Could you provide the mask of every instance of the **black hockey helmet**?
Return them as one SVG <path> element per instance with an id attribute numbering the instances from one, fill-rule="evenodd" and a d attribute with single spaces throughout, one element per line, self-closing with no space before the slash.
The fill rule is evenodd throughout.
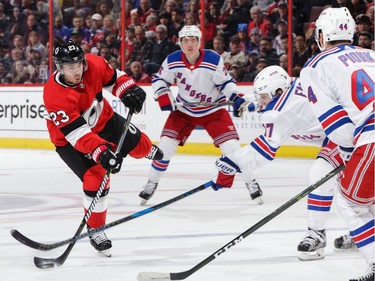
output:
<path id="1" fill-rule="evenodd" d="M 54 49 L 53 54 L 53 59 L 58 71 L 61 71 L 62 64 L 66 64 L 80 62 L 86 62 L 84 52 L 82 49 L 76 42 L 69 40 L 68 42 L 60 43 L 57 44 Z"/>

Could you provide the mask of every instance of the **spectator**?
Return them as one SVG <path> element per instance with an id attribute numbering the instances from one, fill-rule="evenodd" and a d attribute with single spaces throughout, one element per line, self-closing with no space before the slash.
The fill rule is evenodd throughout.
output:
<path id="1" fill-rule="evenodd" d="M 213 41 L 213 50 L 219 54 L 224 60 L 224 56 L 229 52 L 226 51 L 224 38 L 220 36 L 216 36 Z"/>
<path id="2" fill-rule="evenodd" d="M 354 35 L 354 43 L 352 44 L 356 45 L 358 41 L 358 37 L 359 33 L 366 32 L 370 32 L 368 33 L 373 34 L 373 26 L 371 21 L 369 17 L 363 14 L 358 16 L 357 17 L 355 21 L 356 23 L 356 31 Z"/>
<path id="3" fill-rule="evenodd" d="M 248 56 L 248 66 L 246 68 L 248 73 L 250 73 L 256 70 L 256 65 L 259 59 L 259 52 L 256 50 L 254 50 L 250 52 Z"/>
<path id="4" fill-rule="evenodd" d="M 138 8 L 134 9 L 133 9 L 131 13 L 136 13 L 140 15 L 141 17 L 141 22 L 144 24 L 146 24 L 146 20 L 149 15 L 155 13 L 155 10 L 151 7 L 151 3 L 150 0 L 140 0 L 140 4 Z"/>
<path id="5" fill-rule="evenodd" d="M 232 69 L 231 74 L 234 79 L 238 82 L 242 82 L 242 81 L 247 73 L 246 72 L 245 64 L 244 64 L 239 61 L 237 62 L 236 62 L 232 65 Z"/>
<path id="6" fill-rule="evenodd" d="M 240 46 L 240 38 L 236 35 L 235 35 L 231 38 L 230 43 L 230 50 L 231 51 L 224 55 L 223 56 L 224 65 L 232 76 L 232 66 L 236 61 L 240 64 L 244 65 L 247 63 L 248 59 L 243 51 L 241 51 Z"/>
<path id="7" fill-rule="evenodd" d="M 159 24 L 165 25 L 167 27 L 168 31 L 168 37 L 171 38 L 171 33 L 170 29 L 171 25 L 171 14 L 165 11 L 164 11 L 159 14 Z"/>
<path id="8" fill-rule="evenodd" d="M 37 22 L 37 20 L 35 16 L 31 14 L 27 16 L 26 24 L 24 27 L 23 33 L 24 37 L 24 41 L 26 44 L 29 39 L 29 35 L 31 32 L 35 32 L 36 33 L 38 37 L 40 42 L 44 45 L 46 44 L 47 34 L 44 28 L 41 27 Z"/>
<path id="9" fill-rule="evenodd" d="M 73 25 L 70 29 L 69 35 L 68 36 L 68 40 L 72 38 L 71 37 L 73 32 L 74 31 L 79 34 L 83 36 L 82 40 L 87 41 L 85 42 L 90 42 L 91 36 L 90 31 L 84 27 L 84 18 L 79 16 L 75 16 L 72 21 L 72 25 Z"/>
<path id="10" fill-rule="evenodd" d="M 364 48 L 371 49 L 371 43 L 373 39 L 370 33 L 368 32 L 362 32 L 358 34 L 358 41 L 357 46 Z"/>
<path id="11" fill-rule="evenodd" d="M 4 62 L 2 61 L 0 61 L 0 83 L 3 84 L 8 84 L 12 83 L 12 78 L 11 74 L 7 70 Z"/>
<path id="12" fill-rule="evenodd" d="M 224 38 L 227 43 L 231 37 L 232 36 L 236 34 L 237 30 L 237 25 L 242 22 L 241 17 L 241 11 L 238 9 L 236 0 L 227 0 L 227 8 L 222 15 L 222 19 L 221 20 L 222 24 L 218 27 L 220 33 Z"/>
<path id="13" fill-rule="evenodd" d="M 188 3 L 188 4 L 185 11 L 185 15 L 188 14 L 192 14 L 195 19 L 199 18 L 198 17 L 198 11 L 199 9 L 197 0 L 190 0 Z M 190 25 L 192 24 L 187 24 L 186 22 L 186 25 Z"/>
<path id="14" fill-rule="evenodd" d="M 198 25 L 198 22 L 196 16 L 191 12 L 187 12 L 186 14 L 185 12 L 184 19 L 184 24 L 187 25 Z"/>
<path id="15" fill-rule="evenodd" d="M 316 55 L 320 53 L 320 50 L 316 41 L 314 40 L 309 40 L 307 41 L 308 45 L 308 59 L 309 59 Z"/>
<path id="16" fill-rule="evenodd" d="M 119 51 L 121 42 L 117 40 L 117 37 L 115 33 L 109 33 L 105 38 L 105 44 L 110 48 L 111 56 L 115 57 L 117 59 L 119 56 Z"/>
<path id="17" fill-rule="evenodd" d="M 286 54 L 282 54 L 279 59 L 279 66 L 283 68 L 287 73 L 288 71 L 288 56 Z"/>
<path id="18" fill-rule="evenodd" d="M 116 29 L 115 22 L 114 18 L 110 15 L 106 15 L 103 19 L 103 25 L 102 30 L 103 30 L 105 35 L 109 33 L 116 33 Z"/>
<path id="19" fill-rule="evenodd" d="M 131 77 L 138 83 L 151 83 L 151 78 L 147 73 L 143 72 L 142 64 L 138 61 L 133 61 L 130 65 L 130 70 L 131 74 L 130 77 Z"/>
<path id="20" fill-rule="evenodd" d="M 138 61 L 139 61 L 143 64 L 145 61 L 149 61 L 152 55 L 152 49 L 153 43 L 150 39 L 146 39 L 145 32 L 142 26 L 138 26 L 136 27 L 135 28 L 135 40 L 132 54 L 131 54 L 129 62 Z"/>
<path id="21" fill-rule="evenodd" d="M 150 14 L 146 19 L 146 24 L 145 22 L 144 28 L 146 33 L 146 37 L 150 39 L 152 39 L 155 35 L 155 31 L 158 21 L 158 17 L 154 14 Z"/>
<path id="22" fill-rule="evenodd" d="M 116 59 L 111 53 L 111 49 L 108 45 L 104 44 L 103 47 L 102 45 L 99 51 L 99 56 L 100 56 L 107 60 L 108 63 L 111 59 Z"/>
<path id="23" fill-rule="evenodd" d="M 279 65 L 279 57 L 276 52 L 274 48 L 273 50 L 273 43 L 271 38 L 267 37 L 263 37 L 261 38 L 259 46 L 260 46 L 259 51 L 260 57 L 266 59 L 269 65 Z"/>
<path id="24" fill-rule="evenodd" d="M 171 36 L 170 38 L 173 43 L 177 43 L 178 41 L 178 34 L 181 29 L 182 29 L 184 25 L 183 20 L 183 15 L 182 10 L 177 8 L 178 9 L 173 9 L 171 13 L 171 27 L 170 31 Z"/>
<path id="25" fill-rule="evenodd" d="M 267 36 L 268 34 L 272 29 L 272 24 L 269 20 L 265 19 L 259 7 L 257 6 L 253 6 L 250 10 L 250 15 L 252 20 L 248 25 L 248 31 L 250 36 L 252 29 L 256 28 L 260 29 L 262 36 Z"/>
<path id="26" fill-rule="evenodd" d="M 278 34 L 275 38 L 273 43 L 273 47 L 276 51 L 277 55 L 279 55 L 279 56 L 285 53 L 281 40 L 281 37 L 286 34 L 287 34 L 288 30 L 288 28 L 287 21 L 286 21 L 283 19 L 279 19 L 277 23 L 277 28 Z"/>
<path id="27" fill-rule="evenodd" d="M 12 83 L 17 84 L 22 84 L 30 78 L 30 74 L 25 70 L 24 64 L 22 60 L 18 60 L 13 63 L 12 72 Z"/>
<path id="28" fill-rule="evenodd" d="M 142 26 L 142 23 L 141 16 L 137 13 L 136 12 L 131 14 L 131 21 L 129 27 L 133 27 L 134 28 L 138 26 Z"/>
<path id="29" fill-rule="evenodd" d="M 8 26 L 10 23 L 10 17 L 6 14 L 5 13 L 5 8 L 3 3 L 1 1 L 0 3 L 0 33 L 4 33 L 8 28 Z"/>
<path id="30" fill-rule="evenodd" d="M 61 40 L 66 41 L 70 35 L 71 32 L 70 32 L 68 27 L 63 24 L 63 20 L 61 15 L 60 17 L 59 15 L 55 17 L 53 29 L 53 36 L 55 37 L 59 37 Z"/>
<path id="31" fill-rule="evenodd" d="M 90 54 L 91 52 L 91 47 L 89 43 L 85 42 L 80 45 L 80 46 L 85 54 Z"/>
<path id="32" fill-rule="evenodd" d="M 240 20 L 240 21 L 244 23 L 248 23 L 250 20 L 249 11 L 252 6 L 250 2 L 251 1 L 245 0 L 237 0 L 237 9 L 239 10 Z"/>
<path id="33" fill-rule="evenodd" d="M 109 15 L 111 15 L 111 9 L 112 7 L 108 4 L 113 2 L 111 1 L 100 0 L 97 4 L 96 8 L 96 12 L 102 16 L 102 18 L 104 18 Z"/>
<path id="34" fill-rule="evenodd" d="M 176 50 L 175 44 L 171 42 L 171 41 L 167 36 L 167 27 L 163 25 L 158 25 L 156 28 L 155 38 L 153 40 L 151 51 L 150 60 L 144 60 L 144 71 L 150 76 L 158 71 L 160 67 L 164 60 L 168 55 Z"/>
<path id="35" fill-rule="evenodd" d="M 249 53 L 250 53 L 255 50 L 256 51 L 259 53 L 260 48 L 261 32 L 258 28 L 254 28 L 250 33 Z"/>
<path id="36" fill-rule="evenodd" d="M 245 82 L 254 82 L 254 80 L 256 76 L 258 73 L 269 65 L 268 61 L 264 58 L 260 58 L 256 63 L 255 69 L 253 72 L 246 74 L 242 81 Z"/>
<path id="37" fill-rule="evenodd" d="M 212 49 L 213 47 L 213 40 L 217 33 L 217 31 L 216 24 L 213 22 L 211 17 L 208 11 L 206 11 L 205 14 L 204 27 L 203 27 L 205 31 L 205 37 L 204 48 L 208 49 Z"/>
<path id="38" fill-rule="evenodd" d="M 350 12 L 354 19 L 355 18 L 361 14 L 365 14 L 367 9 L 367 7 L 364 1 L 365 0 L 348 0 L 347 8 L 348 8 Z"/>
<path id="39" fill-rule="evenodd" d="M 179 7 L 176 1 L 174 0 L 166 0 L 164 5 L 161 10 L 161 13 L 165 12 L 169 14 L 170 16 L 171 14 L 174 9 L 178 9 Z"/>
<path id="40" fill-rule="evenodd" d="M 28 45 L 27 43 L 25 54 L 27 58 L 28 54 L 32 48 L 39 49 L 42 55 L 43 60 L 44 59 L 46 58 L 48 53 L 46 48 L 41 42 L 36 31 L 31 31 L 29 34 L 28 41 Z"/>
<path id="41" fill-rule="evenodd" d="M 253 6 L 258 6 L 260 8 L 262 13 L 266 13 L 268 8 L 269 8 L 270 5 L 276 2 L 275 0 L 253 0 L 252 2 Z"/>
<path id="42" fill-rule="evenodd" d="M 306 62 L 308 59 L 308 53 L 307 49 L 305 36 L 302 34 L 298 34 L 300 35 L 296 35 L 296 38 L 294 43 L 293 62 L 293 68 L 297 66 L 303 67 Z"/>
<path id="43" fill-rule="evenodd" d="M 89 30 L 91 38 L 91 40 L 101 29 L 102 31 L 103 23 L 103 19 L 101 15 L 97 13 L 95 14 L 93 14 L 91 18 L 92 20 L 92 25 L 90 29 Z"/>
<path id="44" fill-rule="evenodd" d="M 79 45 L 80 45 L 86 42 L 86 41 L 83 40 L 83 34 L 82 30 L 76 29 L 75 29 L 71 32 L 70 36 L 70 39 L 68 40 L 71 40 L 75 42 Z"/>
<path id="45" fill-rule="evenodd" d="M 23 53 L 24 56 L 25 49 L 25 45 L 23 39 L 21 35 L 14 35 L 13 37 L 12 44 L 12 48 L 15 48 L 21 50 Z"/>
<path id="46" fill-rule="evenodd" d="M 249 40 L 247 29 L 248 27 L 246 23 L 240 23 L 242 24 L 238 24 L 237 31 L 237 36 L 239 37 L 240 41 L 240 49 L 247 55 L 249 54 L 251 50 L 250 45 L 250 38 Z"/>
<path id="47" fill-rule="evenodd" d="M 129 65 L 129 61 L 134 48 L 135 36 L 135 31 L 133 27 L 129 27 L 126 29 L 125 46 L 125 50 L 124 57 L 125 65 Z"/>
<path id="48" fill-rule="evenodd" d="M 221 18 L 220 10 L 219 6 L 217 2 L 211 2 L 211 4 L 209 6 L 209 12 L 212 19 L 212 22 L 218 26 L 219 25 L 222 23 Z"/>

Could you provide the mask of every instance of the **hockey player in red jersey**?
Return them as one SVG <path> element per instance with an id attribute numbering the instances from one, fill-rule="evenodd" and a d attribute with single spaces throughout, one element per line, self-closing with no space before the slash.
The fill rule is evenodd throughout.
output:
<path id="1" fill-rule="evenodd" d="M 85 55 L 80 46 L 72 41 L 65 43 L 59 44 L 54 48 L 53 57 L 57 70 L 45 85 L 43 94 L 44 104 L 48 114 L 46 118 L 50 138 L 61 158 L 80 179 L 83 183 L 84 199 L 84 207 L 86 212 L 95 195 L 109 167 L 114 174 L 120 171 L 123 158 L 129 155 L 136 158 L 162 159 L 163 153 L 155 146 L 151 142 L 147 135 L 131 124 L 119 153 L 115 155 L 113 152 L 119 139 L 126 120 L 114 111 L 102 94 L 103 88 L 122 100 L 125 106 L 133 109 L 135 113 L 139 113 L 147 94 L 126 73 L 112 68 L 104 58 L 89 54 Z M 108 181 L 104 191 L 87 222 L 87 228 L 97 228 L 105 224 L 107 209 L 107 196 L 110 186 Z M 103 231 L 94 234 L 90 237 L 90 241 L 94 248 L 106 256 L 110 256 L 111 242 Z"/>

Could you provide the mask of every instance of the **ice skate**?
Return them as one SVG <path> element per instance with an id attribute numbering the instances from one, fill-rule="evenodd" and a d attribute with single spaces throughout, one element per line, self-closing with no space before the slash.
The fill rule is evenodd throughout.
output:
<path id="1" fill-rule="evenodd" d="M 141 205 L 145 205 L 147 202 L 153 195 L 158 185 L 158 183 L 154 183 L 150 181 L 148 181 L 143 187 L 143 191 L 140 192 L 139 197 L 141 197 Z"/>
<path id="2" fill-rule="evenodd" d="M 98 251 L 100 255 L 108 257 L 111 257 L 111 253 L 110 249 L 112 246 L 111 240 L 109 240 L 104 232 L 105 231 L 99 231 L 89 236 L 91 245 Z M 89 232 L 92 228 L 90 227 L 87 227 L 87 228 Z"/>
<path id="3" fill-rule="evenodd" d="M 349 250 L 353 250 L 357 249 L 356 245 L 355 244 L 348 233 L 335 239 L 334 242 L 334 250 L 336 251 Z"/>
<path id="4" fill-rule="evenodd" d="M 264 203 L 262 197 L 263 192 L 262 191 L 259 185 L 256 181 L 255 179 L 250 183 L 246 183 L 246 187 L 249 191 L 251 199 L 256 201 L 258 204 L 262 204 Z"/>
<path id="5" fill-rule="evenodd" d="M 302 241 L 300 243 L 297 248 L 298 252 L 298 258 L 303 261 L 323 259 L 324 257 L 324 248 L 326 245 L 326 237 L 325 230 L 317 231 L 310 229 L 309 230 Z"/>
<path id="6" fill-rule="evenodd" d="M 149 153 L 145 158 L 152 160 L 162 160 L 164 155 L 164 154 L 161 149 L 157 146 L 153 144 L 152 143 L 152 147 Z"/>
<path id="7" fill-rule="evenodd" d="M 375 263 L 372 263 L 369 267 L 365 275 L 355 279 L 351 279 L 348 281 L 374 281 L 375 265 Z"/>

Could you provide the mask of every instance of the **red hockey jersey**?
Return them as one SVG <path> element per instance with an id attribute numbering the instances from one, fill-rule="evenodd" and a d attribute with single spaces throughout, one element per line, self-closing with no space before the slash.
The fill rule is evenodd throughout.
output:
<path id="1" fill-rule="evenodd" d="M 113 115 L 113 110 L 102 94 L 103 87 L 111 87 L 115 83 L 117 76 L 116 71 L 101 57 L 89 54 L 86 55 L 87 69 L 83 74 L 82 82 L 74 87 L 70 87 L 61 82 L 61 73 L 55 72 L 45 85 L 43 96 L 44 104 L 48 113 L 47 120 L 47 126 L 52 143 L 57 146 L 63 146 L 69 143 L 79 151 L 85 153 L 90 153 L 101 144 L 107 142 L 96 134 L 104 128 L 107 122 Z"/>

